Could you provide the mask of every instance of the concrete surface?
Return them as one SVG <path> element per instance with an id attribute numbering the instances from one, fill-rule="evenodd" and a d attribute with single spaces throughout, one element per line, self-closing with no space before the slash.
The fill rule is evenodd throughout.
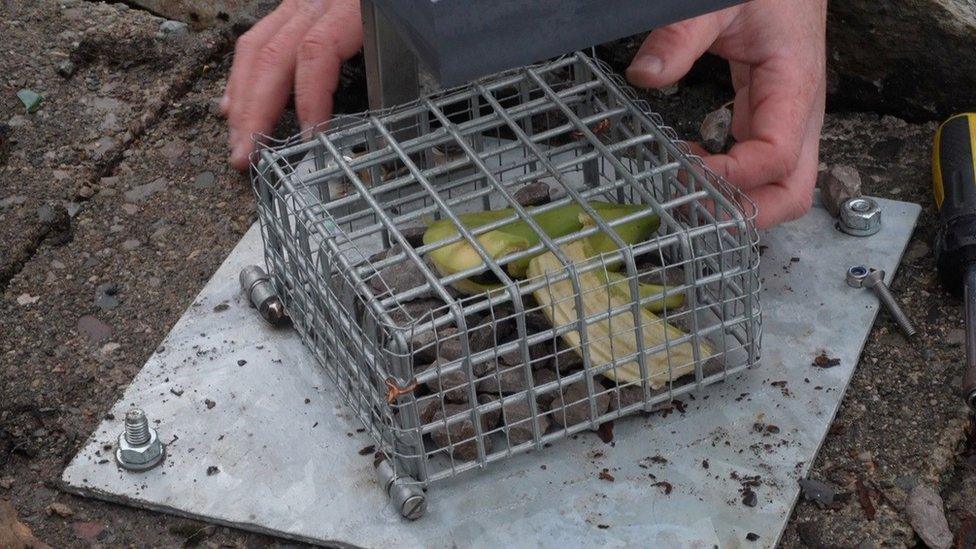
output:
<path id="1" fill-rule="evenodd" d="M 0 213 L 0 263 L 2 267 L 0 308 L 0 499 L 9 501 L 35 536 L 53 546 L 167 546 L 199 543 L 205 546 L 260 547 L 279 544 L 273 539 L 74 497 L 60 492 L 57 480 L 61 471 L 253 219 L 252 198 L 243 177 L 226 169 L 223 124 L 213 109 L 227 71 L 231 39 L 216 32 L 188 32 L 181 47 L 156 39 L 162 20 L 139 10 L 75 0 L 0 3 L 0 26 L 5 52 L 0 65 L 0 160 Z M 904 512 L 906 493 L 921 481 L 941 490 L 954 532 L 972 532 L 976 461 L 966 446 L 966 415 L 952 389 L 963 360 L 962 309 L 937 286 L 931 249 L 935 217 L 929 194 L 929 151 L 934 122 L 913 124 L 871 113 L 832 113 L 822 141 L 824 162 L 852 163 L 861 170 L 867 193 L 924 204 L 923 215 L 893 288 L 921 332 L 914 342 L 906 342 L 885 314 L 875 326 L 838 417 L 810 475 L 850 495 L 832 510 L 804 501 L 798 505 L 783 543 L 788 547 L 914 546 L 916 542 Z M 702 115 L 730 98 L 721 81 L 727 73 L 706 71 L 691 77 L 671 95 L 650 94 L 656 108 L 690 138 Z M 46 99 L 38 111 L 27 115 L 15 94 L 22 87 L 40 92 Z M 65 80 L 56 71 L 75 43 L 93 45 L 81 49 L 72 78 Z M 66 206 L 75 213 L 67 233 L 56 211 L 37 212 L 45 204 Z M 115 284 L 117 305 L 96 296 L 102 284 Z M 859 484 L 877 513 L 870 521 L 857 491 Z M 361 93 L 345 94 L 349 101 L 361 100 Z"/>

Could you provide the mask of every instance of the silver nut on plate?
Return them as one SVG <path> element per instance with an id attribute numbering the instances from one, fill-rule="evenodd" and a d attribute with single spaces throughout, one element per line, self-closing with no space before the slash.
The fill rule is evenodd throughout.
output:
<path id="1" fill-rule="evenodd" d="M 115 456 L 118 463 L 122 468 L 132 471 L 142 471 L 150 469 L 161 463 L 165 454 L 165 448 L 158 436 L 157 431 L 149 426 L 148 419 L 142 409 L 131 409 L 126 414 L 124 428 L 124 432 L 119 435 Z"/>
<path id="2" fill-rule="evenodd" d="M 855 197 L 847 200 L 842 204 L 840 215 L 840 227 L 843 232 L 853 236 L 871 236 L 880 231 L 882 223 L 881 214 L 881 208 L 875 200 L 865 197 Z"/>

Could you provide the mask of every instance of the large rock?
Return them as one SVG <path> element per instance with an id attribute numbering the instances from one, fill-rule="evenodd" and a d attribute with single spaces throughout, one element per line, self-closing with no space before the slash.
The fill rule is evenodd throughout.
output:
<path id="1" fill-rule="evenodd" d="M 865 0 L 851 0 L 843 2 L 831 2 L 828 19 L 828 39 L 832 102 L 838 107 L 884 112 L 912 119 L 942 118 L 953 112 L 973 107 L 973 91 L 976 87 L 976 4 L 973 0 L 931 0 L 884 2 Z"/>

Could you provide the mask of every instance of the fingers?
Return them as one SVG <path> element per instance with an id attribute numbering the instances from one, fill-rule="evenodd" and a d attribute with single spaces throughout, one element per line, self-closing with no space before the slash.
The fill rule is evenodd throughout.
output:
<path id="1" fill-rule="evenodd" d="M 745 193 L 756 203 L 758 210 L 756 225 L 761 228 L 767 228 L 782 222 L 797 219 L 806 213 L 810 208 L 818 171 L 820 138 L 823 125 L 826 83 L 822 82 L 816 100 L 812 106 L 799 160 L 795 170 L 783 181 L 753 188 Z"/>
<path id="2" fill-rule="evenodd" d="M 296 111 L 302 130 L 323 122 L 332 114 L 333 95 L 338 86 L 342 63 L 355 55 L 361 47 L 363 38 L 359 2 L 336 2 L 306 35 L 299 46 L 295 76 Z"/>
<path id="3" fill-rule="evenodd" d="M 815 132 L 810 132 L 796 169 L 786 180 L 757 187 L 745 192 L 757 207 L 756 226 L 761 229 L 771 227 L 780 223 L 797 219 L 803 216 L 811 207 L 819 160 L 819 137 L 820 131 L 819 126 Z"/>
<path id="4" fill-rule="evenodd" d="M 643 43 L 626 73 L 627 78 L 632 84 L 644 88 L 661 88 L 674 84 L 688 72 L 694 63 L 711 45 L 721 30 L 717 16 L 712 13 L 654 30 Z"/>
<path id="5" fill-rule="evenodd" d="M 236 90 L 241 88 L 243 82 L 247 82 L 247 77 L 254 58 L 263 46 L 292 16 L 296 6 L 295 2 L 287 0 L 267 16 L 257 23 L 237 40 L 231 69 L 224 95 L 220 102 L 220 108 L 223 115 L 227 116 Z"/>
<path id="6" fill-rule="evenodd" d="M 820 84 L 809 85 L 811 81 L 819 82 L 816 73 L 812 74 L 798 67 L 796 59 L 773 59 L 765 64 L 754 68 L 748 92 L 748 138 L 732 147 L 728 154 L 712 156 L 708 165 L 745 190 L 768 182 L 783 180 L 797 168 L 812 108 Z M 740 132 L 745 123 L 740 121 Z"/>
<path id="7" fill-rule="evenodd" d="M 298 3 L 291 16 L 261 47 L 248 62 L 249 69 L 243 80 L 236 81 L 229 107 L 230 145 L 231 151 L 230 162 L 236 169 L 245 169 L 249 162 L 248 158 L 253 149 L 252 134 L 269 134 L 287 104 L 294 80 L 297 51 L 302 39 L 312 26 L 326 11 L 328 4 L 323 0 L 308 0 Z"/>
<path id="8" fill-rule="evenodd" d="M 627 78 L 634 85 L 645 88 L 659 88 L 671 85 L 681 79 L 690 69 L 696 60 L 708 50 L 726 24 L 727 13 L 717 12 L 679 22 L 653 31 L 642 45 L 626 73 Z"/>

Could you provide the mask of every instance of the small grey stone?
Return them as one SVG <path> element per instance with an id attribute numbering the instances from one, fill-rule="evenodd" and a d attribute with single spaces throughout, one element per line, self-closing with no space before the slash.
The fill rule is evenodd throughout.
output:
<path id="1" fill-rule="evenodd" d="M 158 33 L 164 37 L 183 37 L 189 34 L 189 28 L 187 24 L 179 21 L 169 20 L 165 20 L 159 26 Z"/>
<path id="2" fill-rule="evenodd" d="M 861 196 L 861 178 L 856 168 L 846 165 L 836 165 L 828 170 L 820 172 L 818 176 L 817 185 L 821 192 L 821 200 L 824 206 L 831 215 L 835 217 L 839 216 L 841 205 L 848 199 Z"/>
<path id="3" fill-rule="evenodd" d="M 88 199 L 92 197 L 95 193 L 93 189 L 87 185 L 82 185 L 79 189 L 77 193 L 77 197 L 83 199 Z"/>
<path id="4" fill-rule="evenodd" d="M 702 146 L 711 153 L 716 154 L 724 151 L 729 138 L 732 122 L 732 113 L 727 107 L 723 107 L 711 112 L 706 115 L 700 127 L 700 132 L 702 140 Z"/>
<path id="5" fill-rule="evenodd" d="M 13 195 L 0 200 L 0 209 L 10 208 L 8 207 L 25 204 L 27 200 L 27 197 L 23 195 Z"/>
<path id="6" fill-rule="evenodd" d="M 518 204 L 524 207 L 537 206 L 551 202 L 550 189 L 549 185 L 541 181 L 537 181 L 524 186 L 514 193 L 514 198 Z"/>
<path id="7" fill-rule="evenodd" d="M 829 508 L 833 506 L 837 503 L 838 491 L 825 482 L 815 479 L 805 478 L 798 481 L 804 497 L 813 502 L 822 508 Z"/>
<path id="8" fill-rule="evenodd" d="M 937 492 L 927 485 L 919 484 L 910 492 L 906 509 L 910 524 L 921 539 L 930 549 L 949 549 L 953 544 L 953 535 L 949 528 L 945 514 L 943 500 Z"/>
<path id="9" fill-rule="evenodd" d="M 90 342 L 94 344 L 99 344 L 110 338 L 113 329 L 107 324 L 95 317 L 90 315 L 85 315 L 79 318 L 77 325 L 78 332 Z"/>
<path id="10" fill-rule="evenodd" d="M 168 187 L 168 181 L 164 178 L 157 178 L 152 182 L 134 187 L 124 193 L 126 200 L 131 203 L 140 203 L 155 194 L 164 190 Z"/>
<path id="11" fill-rule="evenodd" d="M 964 329 L 958 328 L 954 328 L 949 330 L 946 336 L 946 342 L 952 345 L 959 346 L 965 344 L 966 333 Z"/>
<path id="12" fill-rule="evenodd" d="M 69 217 L 73 218 L 80 212 L 81 208 L 81 204 L 76 202 L 65 202 L 64 205 L 68 213 Z"/>
<path id="13" fill-rule="evenodd" d="M 94 304 L 102 310 L 111 310 L 116 308 L 120 304 L 117 296 L 118 286 L 114 283 L 108 282 L 100 285 L 96 288 Z"/>
<path id="14" fill-rule="evenodd" d="M 69 78 L 74 75 L 77 69 L 75 63 L 70 60 L 65 60 L 57 65 L 56 71 L 59 75 L 65 78 Z"/>
<path id="15" fill-rule="evenodd" d="M 137 249 L 142 243 L 137 239 L 128 239 L 123 241 L 121 245 L 124 250 L 131 251 Z"/>
<path id="16" fill-rule="evenodd" d="M 197 175 L 193 183 L 194 188 L 199 189 L 205 189 L 214 188 L 216 180 L 214 173 L 210 171 L 206 171 Z"/>
<path id="17" fill-rule="evenodd" d="M 583 381 L 579 381 L 563 388 L 562 396 L 557 395 L 550 405 L 552 420 L 556 423 L 565 427 L 569 427 L 582 423 L 589 422 L 591 418 L 590 413 L 589 398 L 586 385 Z M 609 410 L 610 402 L 610 395 L 599 382 L 594 381 L 596 411 L 597 415 L 603 415 Z"/>

